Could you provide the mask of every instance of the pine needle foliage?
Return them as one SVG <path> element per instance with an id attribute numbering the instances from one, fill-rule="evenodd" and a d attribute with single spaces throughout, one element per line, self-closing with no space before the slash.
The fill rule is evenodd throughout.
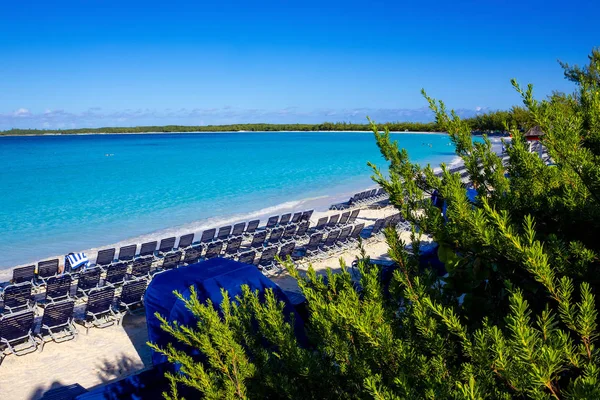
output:
<path id="1" fill-rule="evenodd" d="M 385 175 L 372 163 L 373 179 L 389 193 L 391 202 L 413 225 L 411 253 L 393 228 L 385 231 L 390 257 L 396 262 L 390 285 L 384 284 L 381 269 L 363 255 L 357 259 L 358 280 L 340 259 L 341 272 L 320 276 L 311 268 L 302 276 L 289 260 L 282 262 L 297 282 L 307 300 L 308 318 L 305 322 L 307 342 L 301 345 L 294 333 L 294 322 L 269 290 L 262 296 L 244 287 L 243 294 L 232 300 L 224 291 L 221 305 L 199 303 L 195 296 L 182 300 L 197 318 L 196 326 L 185 327 L 162 319 L 163 327 L 176 340 L 197 348 L 204 355 L 200 361 L 172 347 L 155 348 L 179 366 L 178 372 L 167 375 L 172 384 L 165 398 L 179 398 L 178 387 L 195 388 L 202 399 L 280 398 L 299 399 L 600 399 L 600 355 L 598 349 L 598 317 L 600 206 L 600 83 L 596 78 L 600 60 L 594 52 L 587 67 L 574 69 L 566 65 L 566 77 L 576 77 L 577 92 L 570 95 L 555 94 L 544 100 L 535 100 L 531 84 L 525 88 L 513 81 L 530 119 L 545 133 L 541 140 L 552 162 L 548 163 L 528 151 L 525 138 L 518 126 L 506 126 L 513 138 L 504 144 L 508 158 L 503 161 L 492 149 L 492 141 L 473 142 L 469 124 L 424 92 L 438 123 L 449 134 L 478 194 L 474 202 L 468 199 L 463 181 L 444 166 L 439 178 L 430 166 L 414 164 L 400 143 L 393 142 L 388 129 L 381 130 L 371 121 L 374 137 L 390 169 Z M 439 245 L 438 254 L 449 274 L 441 278 L 428 269 L 419 268 L 419 234 L 429 235 Z M 427 199 L 436 190 L 448 205 L 445 218 Z"/>

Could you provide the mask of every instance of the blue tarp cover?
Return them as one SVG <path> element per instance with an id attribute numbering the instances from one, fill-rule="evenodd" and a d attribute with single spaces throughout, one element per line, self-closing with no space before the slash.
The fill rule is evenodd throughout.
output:
<path id="1" fill-rule="evenodd" d="M 161 329 L 159 320 L 154 316 L 157 312 L 171 322 L 175 321 L 188 326 L 195 326 L 196 322 L 194 317 L 181 300 L 177 299 L 172 292 L 177 291 L 188 299 L 190 295 L 190 287 L 194 286 L 200 300 L 205 301 L 209 298 L 217 307 L 222 301 L 221 287 L 226 289 L 232 299 L 241 293 L 241 287 L 244 283 L 249 286 L 251 290 L 263 291 L 267 288 L 272 288 L 278 299 L 286 302 L 286 315 L 295 311 L 280 288 L 265 276 L 254 266 L 222 258 L 215 258 L 210 260 L 160 273 L 153 278 L 145 293 L 144 299 L 146 311 L 149 341 L 164 347 L 168 342 L 173 342 L 173 338 Z M 166 357 L 157 353 L 153 353 L 153 364 L 157 365 L 166 361 Z"/>

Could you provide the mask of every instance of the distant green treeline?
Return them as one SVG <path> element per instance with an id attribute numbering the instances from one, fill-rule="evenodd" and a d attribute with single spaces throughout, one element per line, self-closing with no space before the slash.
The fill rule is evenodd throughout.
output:
<path id="1" fill-rule="evenodd" d="M 367 124 L 359 124 L 343 122 L 325 122 L 318 124 L 269 124 L 265 123 L 245 124 L 217 125 L 193 126 L 168 125 L 164 126 L 113 127 L 70 129 L 12 129 L 4 131 L 0 131 L 0 135 L 34 135 L 60 133 L 65 134 L 96 133 L 132 133 L 161 132 L 165 133 L 176 132 L 224 132 L 247 131 L 369 131 L 371 127 Z M 523 129 L 528 129 L 532 123 L 523 117 L 527 114 L 522 112 L 520 107 L 514 107 L 508 111 L 495 111 L 465 119 L 475 132 L 500 133 L 504 131 L 504 121 Z M 379 126 L 387 126 L 391 131 L 428 132 L 440 132 L 441 130 L 435 122 L 428 123 L 408 122 L 390 122 Z"/>

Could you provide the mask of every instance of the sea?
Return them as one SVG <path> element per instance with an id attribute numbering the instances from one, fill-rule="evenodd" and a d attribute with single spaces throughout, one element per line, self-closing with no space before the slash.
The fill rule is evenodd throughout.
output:
<path id="1" fill-rule="evenodd" d="M 235 222 L 306 209 L 326 210 L 330 204 L 346 200 L 355 192 L 375 186 L 370 177 L 373 171 L 366 165 L 369 160 L 386 171 L 386 164 L 377 147 L 372 132 L 204 132 L 200 133 L 71 135 L 57 135 L 0 137 L 0 270 L 58 255 L 125 242 L 140 243 L 145 237 L 179 235 Z M 446 134 L 397 133 L 391 135 L 409 154 L 413 161 L 434 166 L 455 160 L 454 148 Z"/>

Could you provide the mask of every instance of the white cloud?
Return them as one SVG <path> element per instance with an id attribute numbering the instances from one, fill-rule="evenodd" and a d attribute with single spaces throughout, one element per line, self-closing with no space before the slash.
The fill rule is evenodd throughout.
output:
<path id="1" fill-rule="evenodd" d="M 28 109 L 24 108 L 20 108 L 13 112 L 13 115 L 16 117 L 26 117 L 31 115 L 31 113 Z"/>

